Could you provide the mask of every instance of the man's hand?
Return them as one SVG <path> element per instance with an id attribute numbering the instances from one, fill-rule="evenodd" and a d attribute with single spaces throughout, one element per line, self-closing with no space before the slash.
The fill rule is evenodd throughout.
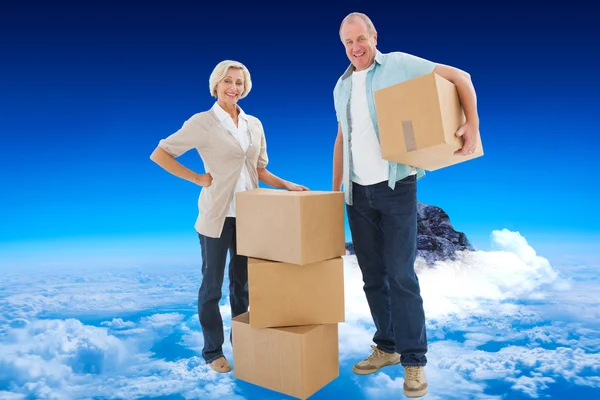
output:
<path id="1" fill-rule="evenodd" d="M 309 189 L 307 187 L 290 182 L 286 181 L 284 183 L 285 188 L 289 191 L 309 191 Z"/>
<path id="2" fill-rule="evenodd" d="M 194 182 L 198 185 L 203 187 L 207 187 L 211 185 L 213 179 L 210 173 L 206 173 L 204 174 L 197 174 L 195 178 L 194 177 Z"/>
<path id="3" fill-rule="evenodd" d="M 464 156 L 472 154 L 476 149 L 477 144 L 476 139 L 479 128 L 479 120 L 477 110 L 477 102 L 476 93 L 470 75 L 466 72 L 454 67 L 442 64 L 439 64 L 435 67 L 434 72 L 451 82 L 455 85 L 457 90 L 459 99 L 464 111 L 467 122 L 456 131 L 455 135 L 464 139 L 462 148 L 454 152 L 455 155 L 462 155 Z"/>
<path id="4" fill-rule="evenodd" d="M 479 127 L 477 123 L 467 121 L 467 122 L 460 127 L 455 134 L 458 137 L 462 137 L 464 142 L 462 148 L 454 152 L 455 155 L 470 155 L 475 151 L 477 143 L 476 144 L 476 139 Z"/>

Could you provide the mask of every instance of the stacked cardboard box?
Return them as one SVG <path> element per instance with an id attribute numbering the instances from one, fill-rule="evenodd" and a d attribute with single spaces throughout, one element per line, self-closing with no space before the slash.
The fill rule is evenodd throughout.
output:
<path id="1" fill-rule="evenodd" d="M 232 319 L 234 377 L 247 382 L 301 399 L 306 399 L 339 376 L 338 322 L 345 322 L 343 260 L 345 253 L 344 222 L 344 201 L 342 192 L 319 192 L 315 191 L 295 192 L 271 189 L 256 189 L 236 194 L 237 253 L 248 257 L 249 311 Z"/>
<path id="2" fill-rule="evenodd" d="M 376 112 L 378 121 L 382 158 L 431 171 L 450 166 L 483 156 L 483 149 L 479 132 L 476 136 L 476 149 L 471 155 L 454 155 L 455 151 L 463 147 L 463 138 L 455 136 L 456 131 L 466 120 L 456 87 L 453 83 L 434 73 L 424 75 L 375 91 Z"/>

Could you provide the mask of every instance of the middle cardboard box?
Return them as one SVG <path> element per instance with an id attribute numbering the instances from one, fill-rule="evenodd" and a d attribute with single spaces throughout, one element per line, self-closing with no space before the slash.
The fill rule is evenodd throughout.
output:
<path id="1" fill-rule="evenodd" d="M 261 328 L 340 323 L 345 321 L 344 280 L 344 265 L 341 256 L 331 259 L 301 266 L 292 264 L 252 258 L 248 258 L 248 282 L 250 313 L 249 323 L 252 328 Z"/>
<path id="2" fill-rule="evenodd" d="M 315 191 L 294 191 L 260 188 L 242 192 L 236 194 L 236 228 L 237 254 L 244 256 L 299 265 L 305 265 L 327 260 L 345 255 L 344 216 L 344 196 L 342 192 Z"/>

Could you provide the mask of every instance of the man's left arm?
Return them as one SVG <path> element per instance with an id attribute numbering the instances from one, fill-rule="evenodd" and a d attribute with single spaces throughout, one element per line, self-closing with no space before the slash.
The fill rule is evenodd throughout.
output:
<path id="1" fill-rule="evenodd" d="M 477 102 L 476 93 L 469 74 L 457 68 L 439 63 L 406 53 L 394 53 L 394 60 L 398 60 L 406 72 L 406 79 L 412 79 L 433 72 L 437 74 L 451 82 L 456 86 L 459 98 L 465 114 L 466 122 L 459 128 L 455 134 L 464 138 L 463 147 L 455 152 L 455 154 L 466 155 L 471 154 L 475 149 L 477 144 L 476 140 L 479 129 L 479 119 L 477 109 Z"/>
<path id="2" fill-rule="evenodd" d="M 455 152 L 455 154 L 466 155 L 473 153 L 477 145 L 476 141 L 477 133 L 479 130 L 479 119 L 477 109 L 477 100 L 476 93 L 470 75 L 466 72 L 454 67 L 442 64 L 437 64 L 433 71 L 437 74 L 451 82 L 456 86 L 458 95 L 466 117 L 466 122 L 457 130 L 456 135 L 464 138 L 463 147 Z"/>

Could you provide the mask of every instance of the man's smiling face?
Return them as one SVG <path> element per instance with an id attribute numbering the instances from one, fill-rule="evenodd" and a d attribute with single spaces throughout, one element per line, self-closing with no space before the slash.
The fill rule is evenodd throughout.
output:
<path id="1" fill-rule="evenodd" d="M 374 61 L 376 50 L 377 33 L 370 34 L 366 23 L 361 18 L 355 17 L 345 22 L 340 31 L 341 39 L 345 47 L 347 55 L 350 61 L 355 67 L 357 71 L 361 71 L 370 67 Z"/>

